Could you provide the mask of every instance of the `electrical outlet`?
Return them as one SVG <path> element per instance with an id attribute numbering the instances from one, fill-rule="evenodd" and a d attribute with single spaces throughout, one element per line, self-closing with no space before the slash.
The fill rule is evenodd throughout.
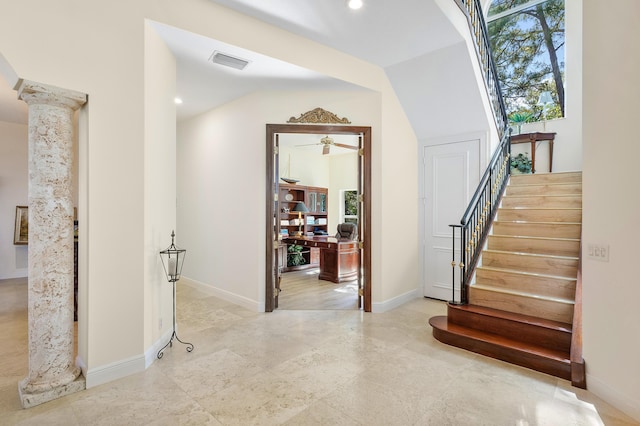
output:
<path id="1" fill-rule="evenodd" d="M 607 245 L 589 244 L 587 247 L 587 254 L 590 259 L 598 260 L 605 262 L 609 262 L 609 246 Z"/>

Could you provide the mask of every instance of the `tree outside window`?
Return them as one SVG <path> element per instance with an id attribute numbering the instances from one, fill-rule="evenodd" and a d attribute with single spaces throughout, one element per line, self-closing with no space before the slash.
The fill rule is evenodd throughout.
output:
<path id="1" fill-rule="evenodd" d="M 358 199 L 356 190 L 343 190 L 344 198 L 342 215 L 345 223 L 353 223 L 357 224 L 358 216 Z"/>
<path id="2" fill-rule="evenodd" d="M 516 123 L 537 121 L 565 117 L 564 70 L 565 18 L 564 0 L 494 0 L 489 10 L 487 28 L 509 120 Z M 554 104 L 544 106 L 538 103 L 543 92 L 550 92 Z"/>

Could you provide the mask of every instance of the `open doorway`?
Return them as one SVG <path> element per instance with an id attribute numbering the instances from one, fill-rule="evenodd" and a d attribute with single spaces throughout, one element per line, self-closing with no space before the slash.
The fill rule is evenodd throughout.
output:
<path id="1" fill-rule="evenodd" d="M 269 312 L 279 307 L 282 285 L 288 288 L 286 297 L 296 295 L 299 303 L 292 309 L 335 309 L 349 309 L 353 300 L 353 309 L 362 308 L 366 311 L 371 311 L 370 254 L 368 244 L 370 240 L 370 159 L 371 127 L 324 125 L 280 125 L 268 124 L 267 129 L 267 183 L 266 288 L 265 311 Z M 324 155 L 325 172 L 333 176 L 322 176 L 322 169 L 313 170 L 309 163 L 292 165 L 292 161 L 309 161 L 315 156 Z M 335 168 L 352 167 L 353 180 L 348 180 L 349 173 L 330 174 L 331 162 Z M 314 297 L 319 300 L 328 298 L 330 303 L 314 307 L 305 304 L 305 300 Z M 352 204 L 355 191 L 355 208 L 344 212 L 344 194 Z M 304 175 L 304 182 L 291 174 L 292 169 Z M 305 294 L 311 285 L 318 294 Z M 338 227 L 343 233 L 343 238 L 335 238 Z M 291 262 L 292 253 L 299 261 Z M 332 151 L 336 159 L 328 159 Z M 351 293 L 355 298 L 348 298 Z"/>
<path id="2" fill-rule="evenodd" d="M 357 230 L 359 212 L 357 200 L 359 149 L 359 135 L 338 135 L 286 133 L 277 135 L 280 178 L 278 197 L 280 208 L 280 224 L 278 256 L 280 272 L 277 308 L 283 310 L 325 310 L 358 309 L 360 300 L 358 281 L 359 256 L 357 232 L 347 232 Z M 335 251 L 324 246 L 315 246 L 318 242 L 333 241 Z M 295 244 L 297 234 L 304 237 L 303 243 L 311 242 L 311 245 Z M 299 206 L 306 212 L 296 211 Z"/>

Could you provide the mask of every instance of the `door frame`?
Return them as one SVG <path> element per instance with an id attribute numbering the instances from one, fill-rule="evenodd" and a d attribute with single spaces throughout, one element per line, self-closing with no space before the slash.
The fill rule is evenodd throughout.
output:
<path id="1" fill-rule="evenodd" d="M 359 183 L 362 187 L 362 198 L 360 214 L 361 233 L 358 239 L 362 242 L 360 256 L 360 273 L 359 277 L 363 286 L 363 306 L 365 312 L 371 312 L 372 303 L 371 298 L 371 183 L 371 127 L 365 126 L 331 125 L 299 124 L 266 124 L 266 170 L 265 181 L 266 185 L 265 240 L 265 254 L 266 258 L 265 271 L 265 312 L 272 312 L 274 308 L 274 292 L 275 286 L 273 268 L 275 253 L 274 217 L 274 206 L 277 201 L 274 177 L 275 170 L 273 158 L 275 153 L 273 140 L 276 134 L 289 133 L 312 134 L 329 134 L 362 135 L 363 150 L 359 153 L 362 166 L 358 177 Z"/>

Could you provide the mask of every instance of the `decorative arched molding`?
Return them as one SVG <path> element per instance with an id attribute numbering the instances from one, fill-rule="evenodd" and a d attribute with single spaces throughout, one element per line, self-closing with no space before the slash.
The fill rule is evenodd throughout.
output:
<path id="1" fill-rule="evenodd" d="M 302 114 L 298 118 L 292 117 L 286 123 L 301 123 L 324 124 L 352 124 L 346 117 L 340 118 L 335 114 L 319 107 Z"/>

